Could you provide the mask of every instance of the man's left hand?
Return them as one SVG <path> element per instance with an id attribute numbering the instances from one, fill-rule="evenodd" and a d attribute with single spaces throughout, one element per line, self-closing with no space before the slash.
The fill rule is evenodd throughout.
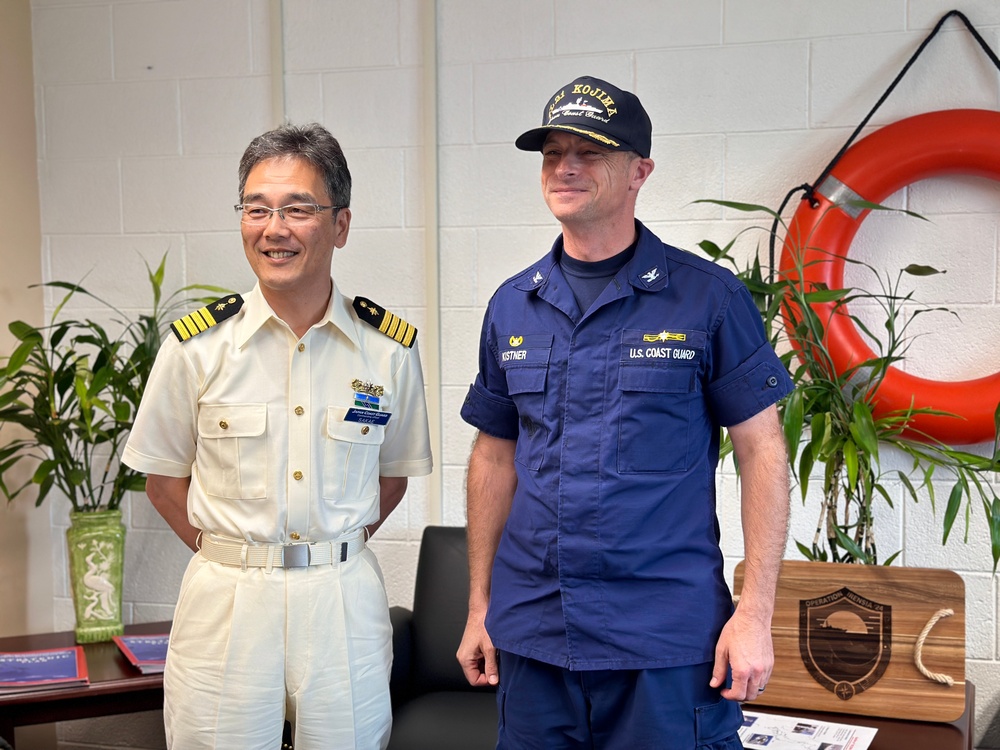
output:
<path id="1" fill-rule="evenodd" d="M 773 670 L 774 656 L 770 627 L 770 623 L 742 613 L 738 606 L 736 612 L 724 627 L 717 644 L 711 687 L 716 688 L 725 685 L 730 668 L 732 672 L 732 686 L 721 690 L 722 697 L 736 701 L 754 701 L 764 690 Z"/>

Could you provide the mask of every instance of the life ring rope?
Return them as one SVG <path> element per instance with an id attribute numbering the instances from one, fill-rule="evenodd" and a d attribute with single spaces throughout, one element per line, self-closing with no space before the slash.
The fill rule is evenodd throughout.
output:
<path id="1" fill-rule="evenodd" d="M 984 53 L 1000 72 L 1000 59 L 965 15 L 960 10 L 950 10 L 942 16 L 931 31 L 924 39 L 894 79 L 824 169 L 818 178 L 812 183 L 805 183 L 791 189 L 781 203 L 772 225 L 769 241 L 769 270 L 775 269 L 775 241 L 781 217 L 787 204 L 796 193 L 804 192 L 804 199 L 816 208 L 818 204 L 815 194 L 818 186 L 823 183 L 869 122 L 874 115 L 895 89 L 927 47 L 940 31 L 949 18 L 955 17 L 963 24 Z"/>

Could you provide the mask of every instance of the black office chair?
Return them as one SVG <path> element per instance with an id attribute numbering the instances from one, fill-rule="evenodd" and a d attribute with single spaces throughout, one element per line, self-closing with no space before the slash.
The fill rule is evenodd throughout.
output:
<path id="1" fill-rule="evenodd" d="M 495 689 L 491 687 L 474 688 L 468 684 L 455 656 L 467 621 L 469 587 L 466 531 L 464 527 L 431 526 L 424 529 L 417 568 L 413 609 L 391 608 L 394 657 L 391 679 L 394 720 L 388 750 L 494 750 L 497 742 L 497 714 Z"/>

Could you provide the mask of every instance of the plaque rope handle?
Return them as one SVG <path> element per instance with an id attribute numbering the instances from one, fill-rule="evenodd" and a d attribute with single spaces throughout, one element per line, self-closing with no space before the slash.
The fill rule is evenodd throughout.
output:
<path id="1" fill-rule="evenodd" d="M 951 688 L 954 684 L 954 680 L 951 676 L 941 673 L 935 673 L 928 670 L 922 662 L 922 650 L 925 642 L 930 632 L 940 619 L 954 615 L 954 611 L 951 608 L 938 610 L 928 621 L 919 635 L 917 639 L 914 651 L 914 664 L 923 676 L 931 680 L 939 683 L 946 684 Z"/>

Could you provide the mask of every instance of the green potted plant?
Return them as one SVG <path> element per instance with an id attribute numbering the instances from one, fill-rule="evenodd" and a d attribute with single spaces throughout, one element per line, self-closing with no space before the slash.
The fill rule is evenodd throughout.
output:
<path id="1" fill-rule="evenodd" d="M 121 310 L 76 284 L 56 280 L 45 285 L 67 290 L 47 325 L 39 328 L 18 320 L 8 325 L 18 343 L 10 356 L 0 360 L 0 434 L 6 431 L 6 440 L 0 443 L 0 490 L 10 502 L 31 486 L 37 488 L 36 507 L 54 490 L 69 500 L 71 524 L 67 534 L 78 643 L 101 641 L 122 633 L 121 602 L 124 537 L 120 506 L 127 492 L 144 490 L 146 478 L 118 461 L 165 330 L 179 308 L 195 301 L 188 293 L 197 290 L 222 294 L 226 290 L 202 285 L 185 286 L 164 299 L 162 293 L 166 255 L 155 270 L 146 265 L 152 293 L 152 311 L 131 321 Z M 95 320 L 63 317 L 65 306 L 76 294 L 90 297 L 108 310 L 113 321 L 107 326 Z M 32 477 L 16 486 L 10 485 L 11 469 L 26 462 L 34 466 Z"/>
<path id="2" fill-rule="evenodd" d="M 784 271 L 764 271 L 755 250 L 744 264 L 734 259 L 734 245 L 749 232 L 773 240 L 788 237 L 788 228 L 781 216 L 770 208 L 756 204 L 711 200 L 704 201 L 742 212 L 767 216 L 772 227 L 750 227 L 723 247 L 707 239 L 698 245 L 713 260 L 731 265 L 753 294 L 772 345 L 779 351 L 797 388 L 779 406 L 793 473 L 805 505 L 810 486 L 818 486 L 821 498 L 814 538 L 795 542 L 801 554 L 808 560 L 890 564 L 900 551 L 882 558 L 872 530 L 875 508 L 880 501 L 893 505 L 890 483 L 898 482 L 907 497 L 918 503 L 921 492 L 926 492 L 936 513 L 936 491 L 943 484 L 951 486 L 943 516 L 942 544 L 947 543 L 959 515 L 965 516 L 966 539 L 974 505 L 981 505 L 988 523 L 994 571 L 1000 559 L 1000 499 L 990 482 L 989 473 L 1000 470 L 1000 444 L 994 439 L 992 455 L 986 457 L 953 447 L 912 430 L 914 417 L 930 411 L 913 407 L 879 415 L 873 409 L 880 384 L 890 366 L 905 359 L 908 343 L 907 328 L 916 315 L 947 310 L 920 305 L 900 284 L 904 276 L 929 276 L 940 272 L 928 266 L 911 265 L 899 271 L 883 273 L 865 262 L 846 259 L 874 279 L 874 291 L 857 288 L 830 289 L 804 282 L 804 272 L 809 262 L 804 249 L 824 251 L 810 246 L 810 236 L 800 238 L 789 249 L 793 264 Z M 829 314 L 816 312 L 820 303 L 835 315 L 847 315 L 869 343 L 875 355 L 840 371 L 833 364 L 825 332 Z M 847 305 L 881 310 L 883 335 L 879 337 Z M 881 453 L 889 447 L 909 458 L 909 471 L 882 468 Z M 857 201 L 864 210 L 888 210 L 875 204 Z"/>

